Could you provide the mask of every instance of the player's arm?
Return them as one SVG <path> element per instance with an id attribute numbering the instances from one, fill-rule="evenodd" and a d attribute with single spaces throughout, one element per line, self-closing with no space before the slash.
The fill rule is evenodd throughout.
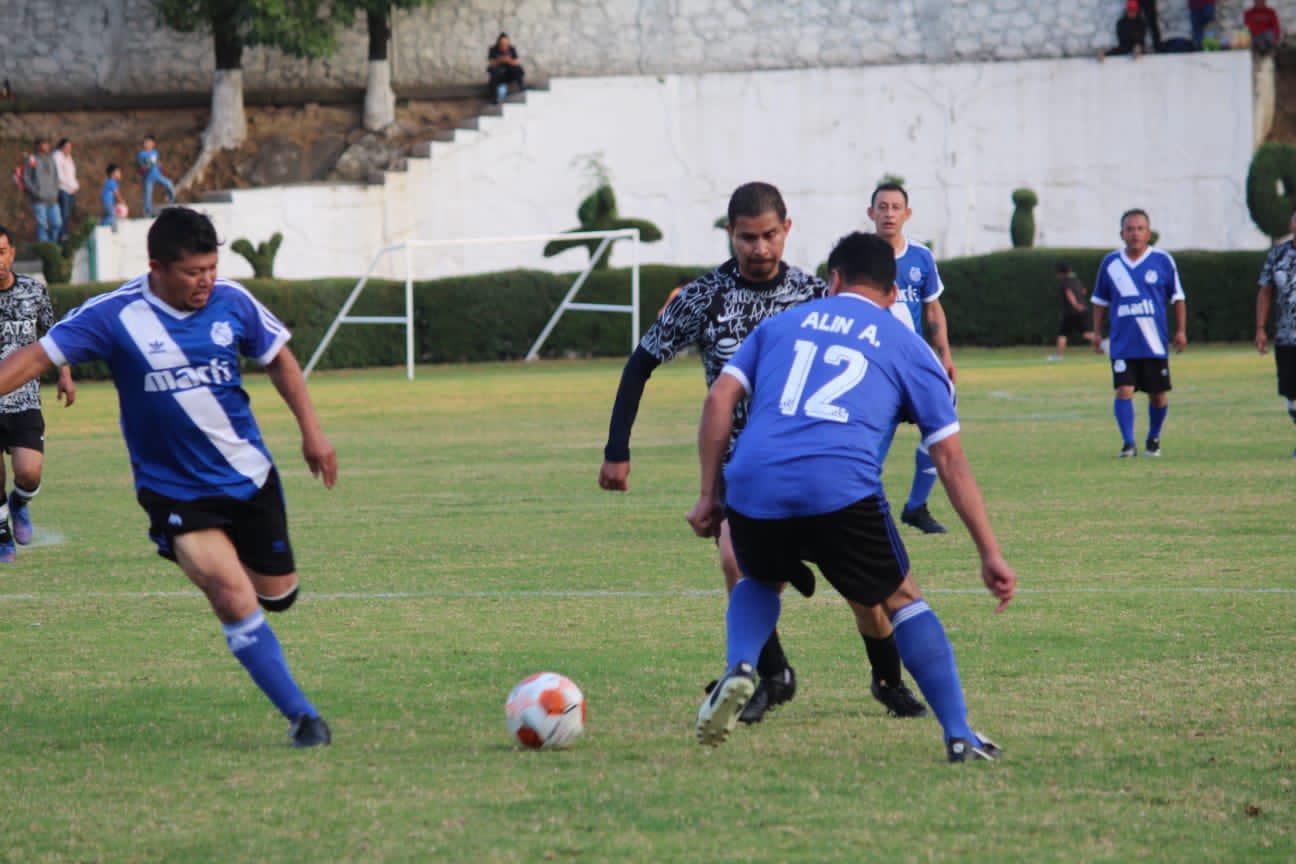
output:
<path id="1" fill-rule="evenodd" d="M 1093 333 L 1091 341 L 1094 353 L 1104 353 L 1101 346 L 1102 336 L 1102 332 L 1106 311 L 1106 307 L 1099 303 L 1095 303 L 1093 307 Z"/>
<path id="2" fill-rule="evenodd" d="M 632 428 L 646 384 L 652 373 L 661 362 L 643 347 L 636 347 L 624 367 L 614 402 L 604 454 L 604 460 L 599 473 L 599 486 L 605 490 L 624 491 L 628 490 L 628 475 L 630 471 L 630 457 L 629 442 Z"/>
<path id="3" fill-rule="evenodd" d="M 723 514 L 722 471 L 732 429 L 734 408 L 746 394 L 746 387 L 740 379 L 730 374 L 721 374 L 710 389 L 703 406 L 698 436 L 698 447 L 700 466 L 700 488 L 698 500 L 686 517 L 696 534 L 701 537 L 714 537 L 719 535 Z"/>
<path id="4" fill-rule="evenodd" d="M 1187 344 L 1186 325 L 1186 303 L 1184 299 L 1178 299 L 1172 303 L 1176 324 L 1176 330 L 1172 339 L 1176 351 L 1181 353 L 1185 348 Z"/>
<path id="5" fill-rule="evenodd" d="M 1068 284 L 1065 289 L 1068 301 L 1072 307 L 1074 311 L 1083 313 L 1086 309 L 1085 304 L 1081 302 L 1073 285 Z"/>
<path id="6" fill-rule="evenodd" d="M 951 381 L 956 379 L 956 371 L 952 358 L 947 327 L 947 322 L 943 307 L 939 299 L 934 299 L 924 304 L 924 315 L 928 339 L 940 360 Z"/>
<path id="7" fill-rule="evenodd" d="M 1275 293 L 1275 286 L 1271 284 L 1261 284 L 1257 293 L 1255 319 L 1256 324 L 1255 331 L 1255 339 L 1254 343 L 1258 352 L 1262 354 L 1266 353 L 1267 347 L 1267 337 L 1266 328 L 1273 297 Z"/>
<path id="8" fill-rule="evenodd" d="M 1015 594 L 1016 574 L 1003 558 L 989 520 L 982 497 L 961 444 L 958 432 L 928 446 L 928 450 L 943 485 L 953 506 L 968 530 L 980 557 L 982 578 L 988 590 L 1001 601 L 996 611 L 1002 611 Z"/>
<path id="9" fill-rule="evenodd" d="M 0 395 L 6 395 L 32 380 L 38 378 L 55 365 L 40 343 L 33 343 L 17 350 L 0 362 Z"/>
<path id="10" fill-rule="evenodd" d="M 332 444 L 324 434 L 307 388 L 305 377 L 297 360 L 289 348 L 284 345 L 266 366 L 267 372 L 276 389 L 295 417 L 302 433 L 302 453 L 314 477 L 322 476 L 326 488 L 332 488 L 336 482 L 338 470 L 337 457 Z"/>
<path id="11" fill-rule="evenodd" d="M 66 364 L 60 364 L 57 389 L 58 399 L 64 402 L 66 407 L 70 407 L 75 401 L 76 387 L 72 377 L 70 366 Z M 47 291 L 42 293 L 40 301 L 37 323 L 41 331 L 47 332 L 57 321 L 51 300 Z"/>

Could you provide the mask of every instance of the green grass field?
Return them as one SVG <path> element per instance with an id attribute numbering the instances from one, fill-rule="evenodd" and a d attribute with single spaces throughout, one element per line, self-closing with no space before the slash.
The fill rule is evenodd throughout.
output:
<path id="1" fill-rule="evenodd" d="M 811 600 L 788 596 L 780 629 L 803 688 L 795 701 L 711 753 L 693 743 L 692 723 L 704 684 L 723 667 L 723 598 L 712 546 L 691 536 L 683 517 L 697 489 L 693 438 L 704 385 L 696 359 L 685 358 L 655 373 L 639 416 L 629 494 L 602 493 L 595 484 L 618 361 L 422 368 L 412 384 L 397 370 L 327 373 L 311 379 L 316 403 L 341 457 L 340 486 L 328 493 L 305 472 L 292 419 L 260 376 L 249 387 L 285 480 L 305 598 L 274 624 L 298 678 L 333 726 L 335 746 L 302 752 L 287 748 L 287 728 L 228 653 L 218 624 L 178 571 L 152 553 L 133 493 L 110 388 L 88 383 L 66 411 L 47 392 L 48 458 L 44 489 L 34 508 L 38 541 L 0 572 L 0 862 L 745 861 L 1290 861 L 1295 859 L 1296 577 L 1293 573 L 1293 427 L 1274 391 L 1271 361 L 1243 347 L 1193 348 L 1173 361 L 1175 385 L 1161 459 L 1120 460 L 1104 361 L 1076 350 L 1062 364 L 1044 364 L 1047 349 L 958 352 L 964 440 L 1021 592 L 1003 616 L 980 586 L 973 548 L 939 489 L 932 510 L 955 529 L 944 538 L 905 533 L 917 579 L 942 617 L 957 652 L 974 724 L 1006 748 L 1000 764 L 946 765 L 937 722 L 889 720 L 868 696 L 865 656 L 844 603 L 824 589 Z M 567 752 L 519 753 L 505 735 L 502 702 L 516 679 L 549 668 L 580 683 L 590 703 L 587 735 Z M 901 432 L 886 476 L 895 498 L 907 491 L 915 433 Z"/>

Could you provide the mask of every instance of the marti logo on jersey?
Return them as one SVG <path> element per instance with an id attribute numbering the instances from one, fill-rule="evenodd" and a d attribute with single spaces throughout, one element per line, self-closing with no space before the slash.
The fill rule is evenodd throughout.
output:
<path id="1" fill-rule="evenodd" d="M 1116 317 L 1143 316 L 1152 316 L 1156 314 L 1156 306 L 1151 300 L 1145 299 L 1137 303 L 1121 304 L 1116 308 Z"/>
<path id="2" fill-rule="evenodd" d="M 154 371 L 146 374 L 144 385 L 145 392 L 169 392 L 190 389 L 195 387 L 232 382 L 234 377 L 232 364 L 226 360 L 214 358 L 207 365 Z"/>

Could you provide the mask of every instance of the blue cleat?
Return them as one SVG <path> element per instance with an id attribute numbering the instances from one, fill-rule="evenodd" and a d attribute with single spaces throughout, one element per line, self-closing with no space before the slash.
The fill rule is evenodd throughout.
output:
<path id="1" fill-rule="evenodd" d="M 0 563 L 13 563 L 16 559 L 16 549 L 13 538 L 9 528 L 8 522 L 6 519 L 0 527 Z"/>
<path id="2" fill-rule="evenodd" d="M 12 529 L 13 539 L 20 545 L 27 545 L 33 540 L 33 527 L 29 510 L 26 502 L 12 492 L 9 497 L 10 511 L 13 525 Z"/>

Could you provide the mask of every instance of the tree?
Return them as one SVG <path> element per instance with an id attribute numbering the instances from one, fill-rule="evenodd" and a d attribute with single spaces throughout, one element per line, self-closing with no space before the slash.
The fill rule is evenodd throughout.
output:
<path id="1" fill-rule="evenodd" d="M 335 42 L 334 28 L 323 11 L 324 0 L 155 0 L 159 21 L 167 27 L 182 32 L 211 31 L 216 61 L 212 95 L 212 109 L 200 156 L 178 183 L 178 190 L 183 190 L 200 181 L 213 156 L 220 150 L 238 148 L 247 137 L 243 100 L 242 53 L 244 48 L 260 45 L 277 48 L 295 57 L 319 58 L 333 49 Z"/>
<path id="2" fill-rule="evenodd" d="M 392 79 L 389 52 L 391 33 L 391 21 L 394 10 L 401 9 L 408 10 L 430 5 L 437 0 L 333 0 L 331 5 L 333 22 L 343 27 L 349 27 L 357 13 L 365 13 L 368 36 L 368 67 L 363 120 L 365 128 L 371 131 L 380 131 L 395 121 L 395 96 L 391 83 Z"/>

